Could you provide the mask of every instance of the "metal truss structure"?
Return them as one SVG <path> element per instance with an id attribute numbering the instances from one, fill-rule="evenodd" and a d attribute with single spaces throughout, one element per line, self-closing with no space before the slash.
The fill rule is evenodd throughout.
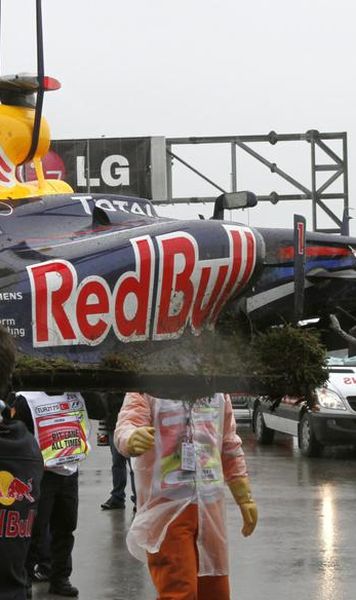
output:
<path id="1" fill-rule="evenodd" d="M 313 230 L 334 233 L 349 234 L 349 208 L 348 185 L 347 144 L 347 132 L 331 133 L 321 133 L 315 130 L 310 130 L 305 133 L 297 134 L 278 134 L 273 131 L 266 135 L 253 135 L 210 137 L 166 138 L 167 168 L 167 201 L 174 203 L 191 203 L 212 202 L 216 201 L 216 195 L 207 197 L 175 197 L 173 191 L 173 165 L 176 160 L 222 193 L 228 191 L 237 191 L 237 149 L 245 152 L 264 165 L 271 171 L 290 184 L 296 189 L 296 193 L 290 194 L 279 194 L 272 192 L 266 195 L 257 196 L 259 202 L 268 201 L 273 204 L 282 201 L 308 200 L 312 202 L 312 220 Z M 226 190 L 178 155 L 175 146 L 196 144 L 226 144 L 230 145 L 231 153 L 230 169 L 231 173 L 231 190 Z M 310 155 L 310 179 L 311 183 L 309 188 L 273 163 L 266 159 L 261 153 L 256 151 L 250 144 L 266 142 L 273 145 L 280 142 L 290 142 L 300 141 L 308 144 Z M 326 214 L 336 226 L 331 228 L 324 228 L 317 226 L 321 212 Z M 342 201 L 342 219 L 337 215 L 327 203 L 332 200 Z M 327 161 L 317 165 L 316 153 L 317 149 L 321 150 Z M 331 193 L 330 186 L 340 178 L 341 191 Z M 335 141 L 341 142 L 341 156 L 329 145 Z M 318 173 L 330 173 L 329 177 L 321 185 L 318 181 Z"/>

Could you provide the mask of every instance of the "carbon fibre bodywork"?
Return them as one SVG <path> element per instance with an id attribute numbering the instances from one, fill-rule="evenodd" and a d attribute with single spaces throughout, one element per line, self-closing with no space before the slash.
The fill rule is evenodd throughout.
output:
<path id="1" fill-rule="evenodd" d="M 258 233 L 247 227 L 220 221 L 182 221 L 158 218 L 150 201 L 136 198 L 113 196 L 103 197 L 71 194 L 2 202 L 0 206 L 0 292 L 1 322 L 16 337 L 22 352 L 44 356 L 64 356 L 78 362 L 98 363 L 104 354 L 131 343 L 157 343 L 178 338 L 188 329 L 197 335 L 205 327 L 213 325 L 227 302 L 240 294 L 255 278 L 264 256 L 263 242 Z"/>
<path id="2" fill-rule="evenodd" d="M 255 229 L 229 221 L 160 219 L 150 201 L 133 197 L 69 194 L 0 202 L 0 292 L 1 322 L 14 335 L 23 353 L 41 356 L 63 356 L 80 363 L 99 363 L 105 353 L 120 351 L 129 344 L 152 346 L 177 339 L 187 332 L 198 334 L 206 327 L 212 327 L 227 307 L 237 319 L 248 320 L 259 328 L 293 319 L 294 275 L 293 229 Z M 315 233 L 306 233 L 306 281 L 304 318 L 319 317 L 340 307 L 355 313 L 355 257 L 356 239 Z"/>

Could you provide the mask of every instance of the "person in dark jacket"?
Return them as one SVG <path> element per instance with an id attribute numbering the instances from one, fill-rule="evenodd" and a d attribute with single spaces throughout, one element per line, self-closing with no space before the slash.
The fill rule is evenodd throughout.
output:
<path id="1" fill-rule="evenodd" d="M 108 498 L 101 506 L 102 510 L 124 509 L 126 496 L 125 490 L 127 482 L 127 459 L 118 452 L 114 444 L 113 437 L 114 431 L 116 426 L 117 416 L 122 406 L 124 398 L 124 394 L 110 393 L 102 394 L 102 401 L 104 405 L 105 413 L 105 421 L 112 458 L 112 481 L 113 487 Z"/>
<path id="2" fill-rule="evenodd" d="M 0 419 L 0 600 L 24 600 L 31 595 L 27 591 L 27 573 L 25 565 L 28 551 L 40 493 L 40 485 L 43 473 L 43 459 L 37 443 L 34 437 L 22 422 L 11 419 L 10 411 L 5 402 L 10 386 L 15 360 L 15 346 L 8 332 L 0 327 L 0 396 L 1 400 Z"/>
<path id="3" fill-rule="evenodd" d="M 90 418 L 99 420 L 98 445 L 102 446 L 109 445 L 110 447 L 112 459 L 112 488 L 109 498 L 100 505 L 103 510 L 125 509 L 126 494 L 125 490 L 127 483 L 127 463 L 130 471 L 132 494 L 131 499 L 134 505 L 134 512 L 136 508 L 136 496 L 133 472 L 129 461 L 117 451 L 113 439 L 118 415 L 122 406 L 125 394 L 117 392 L 85 392 L 84 396 L 88 406 L 88 413 Z"/>
<path id="4" fill-rule="evenodd" d="M 78 462 L 84 459 L 90 448 L 86 438 L 89 433 L 84 398 L 78 393 L 63 393 L 59 395 L 47 394 L 43 392 L 17 392 L 14 404 L 15 415 L 24 422 L 30 432 L 34 432 L 45 461 L 45 470 L 41 486 L 41 495 L 38 512 L 34 525 L 33 535 L 26 563 L 28 574 L 35 581 L 41 581 L 36 575 L 35 564 L 41 566 L 44 545 L 49 530 L 50 536 L 50 569 L 48 577 L 50 582 L 49 593 L 69 597 L 76 597 L 79 593 L 78 589 L 70 583 L 70 577 L 72 570 L 72 552 L 74 544 L 74 533 L 77 525 L 78 511 Z M 72 404 L 76 405 L 78 414 L 74 414 Z M 43 435 L 38 434 L 42 429 Z"/>

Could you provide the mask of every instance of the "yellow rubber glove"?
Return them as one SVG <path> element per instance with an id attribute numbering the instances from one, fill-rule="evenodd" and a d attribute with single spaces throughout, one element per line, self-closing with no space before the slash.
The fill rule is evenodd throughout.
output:
<path id="1" fill-rule="evenodd" d="M 228 483 L 229 487 L 234 498 L 240 509 L 243 520 L 243 525 L 241 532 L 244 537 L 250 536 L 253 532 L 256 526 L 258 517 L 257 507 L 255 502 L 252 498 L 250 485 L 248 477 L 238 477 Z"/>
<path id="2" fill-rule="evenodd" d="M 154 427 L 142 426 L 135 429 L 129 438 L 127 444 L 128 451 L 131 456 L 138 456 L 150 449 L 154 446 Z"/>

